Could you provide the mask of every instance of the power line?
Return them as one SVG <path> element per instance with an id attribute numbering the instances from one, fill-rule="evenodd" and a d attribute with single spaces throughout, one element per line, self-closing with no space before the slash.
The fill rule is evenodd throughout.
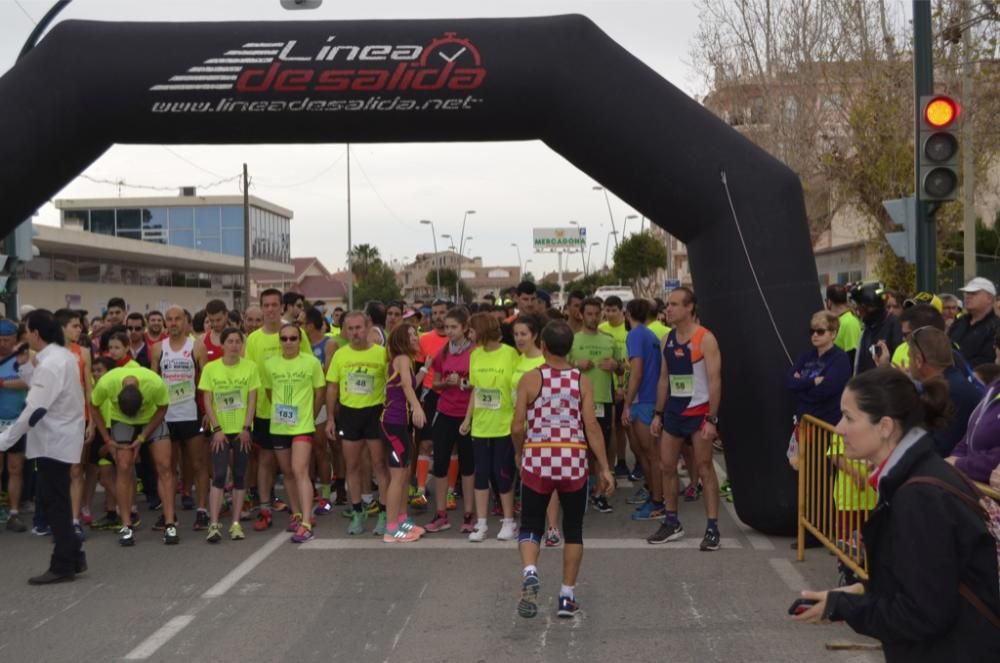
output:
<path id="1" fill-rule="evenodd" d="M 275 189 L 286 189 L 299 187 L 313 182 L 319 179 L 325 175 L 331 170 L 343 159 L 346 154 L 346 149 L 331 163 L 315 175 L 301 181 L 289 184 L 269 184 L 265 181 L 257 184 L 262 188 Z"/>
<path id="2" fill-rule="evenodd" d="M 365 170 L 357 156 L 355 151 L 355 160 L 365 179 L 381 203 L 390 214 L 395 221 L 404 227 L 409 227 L 395 212 L 386 202 L 377 189 Z"/>
<path id="3" fill-rule="evenodd" d="M 123 179 L 115 180 L 96 178 L 86 174 L 81 174 L 79 177 L 94 183 L 111 185 L 120 188 L 128 188 L 158 191 L 176 191 L 181 187 L 177 186 L 168 186 L 137 184 L 130 183 Z M 215 181 L 194 186 L 198 189 L 209 189 L 238 179 L 242 176 L 238 174 Z"/>
<path id="4" fill-rule="evenodd" d="M 37 25 L 37 21 L 31 16 L 21 4 L 20 0 L 14 0 L 16 4 L 21 11 L 28 19 L 32 24 Z"/>
<path id="5" fill-rule="evenodd" d="M 180 160 L 195 168 L 212 176 L 220 178 L 225 176 L 205 168 L 190 160 L 167 146 L 160 145 L 162 148 Z"/>

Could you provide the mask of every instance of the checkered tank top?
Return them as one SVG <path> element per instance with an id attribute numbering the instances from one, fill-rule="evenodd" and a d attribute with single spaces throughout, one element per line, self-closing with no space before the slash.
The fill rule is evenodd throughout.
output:
<path id="1" fill-rule="evenodd" d="M 579 479 L 587 473 L 587 447 L 582 423 L 581 408 L 582 397 L 580 385 L 581 372 L 577 369 L 556 369 L 545 364 L 537 369 L 541 373 L 542 382 L 539 394 L 527 410 L 528 427 L 523 458 L 523 468 L 537 476 L 554 479 Z"/>

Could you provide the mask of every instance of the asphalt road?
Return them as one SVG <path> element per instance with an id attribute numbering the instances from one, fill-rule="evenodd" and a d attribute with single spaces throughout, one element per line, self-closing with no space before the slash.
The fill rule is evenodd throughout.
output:
<path id="1" fill-rule="evenodd" d="M 49 539 L 0 531 L 0 661 L 33 663 L 130 660 L 239 661 L 571 661 L 879 661 L 880 653 L 825 650 L 828 641 L 870 642 L 841 625 L 818 627 L 793 624 L 785 613 L 799 588 L 832 586 L 837 578 L 833 558 L 823 551 L 810 551 L 805 563 L 795 562 L 788 539 L 765 537 L 738 524 L 730 507 L 720 515 L 723 549 L 708 554 L 696 550 L 704 524 L 701 501 L 680 506 L 688 537 L 674 544 L 650 546 L 643 539 L 657 524 L 632 522 L 624 498 L 632 491 L 624 486 L 613 500 L 615 514 L 588 513 L 585 522 L 585 559 L 577 591 L 583 613 L 568 621 L 555 617 L 561 555 L 558 549 L 543 550 L 540 566 L 542 585 L 540 614 L 530 621 L 515 615 L 521 571 L 515 543 L 470 544 L 454 529 L 409 545 L 387 545 L 369 534 L 349 539 L 345 533 L 347 521 L 336 514 L 321 517 L 314 542 L 297 547 L 283 531 L 249 532 L 246 541 L 210 545 L 190 529 L 194 512 L 182 512 L 181 545 L 167 548 L 148 527 L 154 518 L 145 516 L 134 549 L 119 548 L 114 533 L 93 532 L 85 545 L 91 570 L 70 584 L 31 588 L 25 579 L 46 569 Z M 491 519 L 492 536 L 500 527 Z"/>

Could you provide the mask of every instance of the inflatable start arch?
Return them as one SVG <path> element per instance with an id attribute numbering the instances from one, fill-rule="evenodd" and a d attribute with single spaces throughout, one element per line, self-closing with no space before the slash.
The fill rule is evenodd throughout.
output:
<path id="1" fill-rule="evenodd" d="M 723 353 L 722 429 L 738 515 L 748 524 L 767 533 L 791 532 L 796 514 L 795 481 L 784 455 L 791 425 L 791 404 L 782 386 L 791 356 L 805 347 L 807 318 L 820 304 L 800 184 L 796 175 L 663 79 L 581 16 L 521 19 L 236 23 L 149 23 L 63 22 L 0 80 L 0 198 L 3 202 L 2 231 L 10 231 L 115 143 L 178 144 L 541 140 L 654 222 L 686 242 L 705 324 L 717 334 Z"/>

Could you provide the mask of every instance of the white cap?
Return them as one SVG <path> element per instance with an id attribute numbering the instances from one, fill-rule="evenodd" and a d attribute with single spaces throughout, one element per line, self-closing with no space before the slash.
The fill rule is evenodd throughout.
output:
<path id="1" fill-rule="evenodd" d="M 986 278 L 982 277 L 975 277 L 968 282 L 965 287 L 959 289 L 963 292 L 975 292 L 984 291 L 995 297 L 997 295 L 996 288 L 993 282 Z"/>
<path id="2" fill-rule="evenodd" d="M 25 304 L 20 307 L 19 312 L 19 317 L 23 318 L 36 309 L 37 308 L 29 304 Z"/>

